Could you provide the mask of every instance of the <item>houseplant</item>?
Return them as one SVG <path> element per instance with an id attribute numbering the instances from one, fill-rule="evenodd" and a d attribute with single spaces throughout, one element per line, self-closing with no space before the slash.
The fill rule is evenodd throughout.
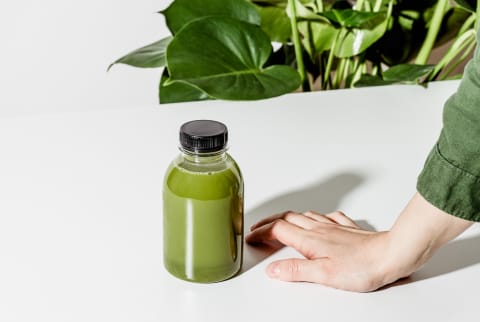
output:
<path id="1" fill-rule="evenodd" d="M 476 0 L 394 0 L 359 0 L 355 1 L 313 0 L 175 0 L 161 12 L 172 35 L 154 43 L 136 50 L 115 61 L 109 68 L 118 63 L 147 68 L 163 68 L 159 89 L 160 102 L 165 103 L 206 99 L 211 98 L 241 100 L 252 100 L 275 96 L 301 89 L 305 91 L 400 83 L 414 83 L 423 84 L 429 81 L 457 77 L 451 73 L 455 66 L 464 62 L 475 47 L 477 23 L 480 11 Z M 451 46 L 438 61 L 428 64 L 432 48 L 451 40 Z M 272 42 L 276 49 L 272 51 Z"/>

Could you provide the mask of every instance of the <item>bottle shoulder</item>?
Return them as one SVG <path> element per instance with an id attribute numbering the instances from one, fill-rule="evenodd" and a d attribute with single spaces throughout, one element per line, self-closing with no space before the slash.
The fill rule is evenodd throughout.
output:
<path id="1" fill-rule="evenodd" d="M 172 161 L 165 174 L 164 188 L 177 195 L 189 196 L 198 199 L 209 199 L 222 198 L 234 194 L 243 194 L 243 180 L 240 169 L 234 159 L 228 155 L 222 160 L 218 162 L 195 164 L 186 160 L 180 155 Z"/>
<path id="2" fill-rule="evenodd" d="M 226 171 L 227 170 L 232 171 L 238 174 L 241 179 L 240 169 L 236 161 L 228 154 L 226 152 L 222 158 L 215 159 L 209 160 L 211 161 L 193 162 L 191 159 L 187 158 L 182 154 L 178 155 L 171 163 L 169 169 L 176 167 L 181 170 L 194 175 L 210 175 L 214 173 Z"/>

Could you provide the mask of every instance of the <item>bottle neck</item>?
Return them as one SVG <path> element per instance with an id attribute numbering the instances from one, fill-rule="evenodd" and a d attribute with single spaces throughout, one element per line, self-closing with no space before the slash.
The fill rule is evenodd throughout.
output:
<path id="1" fill-rule="evenodd" d="M 226 152 L 228 148 L 225 148 L 219 151 L 206 153 L 197 153 L 189 151 L 186 150 L 181 147 L 180 146 L 180 150 L 184 159 L 189 162 L 198 164 L 211 163 L 221 162 L 226 160 L 227 156 Z"/>

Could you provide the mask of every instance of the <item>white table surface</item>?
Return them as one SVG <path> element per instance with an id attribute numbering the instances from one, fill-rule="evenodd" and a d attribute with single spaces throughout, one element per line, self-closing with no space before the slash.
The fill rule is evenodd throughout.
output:
<path id="1" fill-rule="evenodd" d="M 422 269 L 404 282 L 374 293 L 357 294 L 306 283 L 286 283 L 269 279 L 264 273 L 265 266 L 274 259 L 300 256 L 292 249 L 284 248 L 272 254 L 246 246 L 242 274 L 230 280 L 214 284 L 193 284 L 173 278 L 163 269 L 161 195 L 163 173 L 177 152 L 178 127 L 186 120 L 208 118 L 224 121 L 230 129 L 230 152 L 242 168 L 246 185 L 246 227 L 262 217 L 285 209 L 329 211 L 339 208 L 364 225 L 380 230 L 388 229 L 415 190 L 416 178 L 440 131 L 443 102 L 457 89 L 458 81 L 431 84 L 427 90 L 419 86 L 398 86 L 289 95 L 264 101 L 246 102 L 215 101 L 70 113 L 58 113 L 0 118 L 0 321 L 63 321 L 210 321 L 477 321 L 480 284 L 480 230 L 476 224 L 457 240 L 446 246 Z"/>

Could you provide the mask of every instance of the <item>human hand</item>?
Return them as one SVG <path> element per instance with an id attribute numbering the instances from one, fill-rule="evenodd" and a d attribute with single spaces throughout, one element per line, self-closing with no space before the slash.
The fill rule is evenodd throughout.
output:
<path id="1" fill-rule="evenodd" d="M 303 281 L 323 284 L 331 287 L 353 291 L 365 292 L 374 290 L 391 281 L 384 275 L 385 269 L 381 266 L 385 261 L 385 255 L 388 250 L 387 232 L 373 232 L 361 229 L 355 222 L 339 211 L 324 215 L 314 212 L 298 213 L 289 211 L 266 218 L 251 227 L 251 231 L 246 237 L 246 241 L 251 244 L 261 243 L 276 240 L 285 245 L 293 247 L 303 255 L 306 259 L 287 259 L 274 262 L 267 267 L 267 273 L 270 277 L 285 281 Z"/>
<path id="2" fill-rule="evenodd" d="M 426 201 L 420 194 L 416 193 L 402 212 L 390 231 L 374 232 L 362 229 L 352 220 L 339 211 L 324 215 L 312 212 L 301 213 L 287 212 L 269 217 L 252 226 L 251 231 L 246 237 L 246 241 L 251 244 L 278 241 L 299 251 L 306 259 L 287 259 L 274 262 L 267 267 L 267 273 L 270 277 L 285 281 L 302 281 L 318 283 L 332 287 L 351 291 L 364 292 L 372 291 L 409 275 L 421 267 L 433 254 L 436 250 L 472 225 L 471 222 L 452 216 L 438 209 Z"/>

